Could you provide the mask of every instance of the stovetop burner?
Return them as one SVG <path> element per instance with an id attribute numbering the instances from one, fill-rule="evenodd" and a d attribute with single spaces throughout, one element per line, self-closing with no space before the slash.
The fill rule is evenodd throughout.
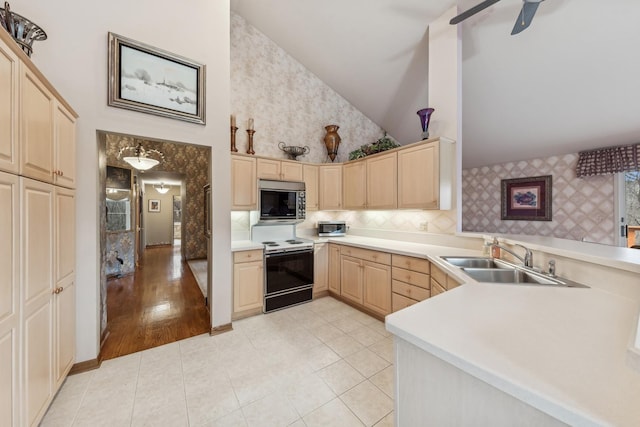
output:
<path id="1" fill-rule="evenodd" d="M 260 243 L 264 244 L 274 244 L 277 242 L 273 241 L 264 241 Z"/>
<path id="2" fill-rule="evenodd" d="M 292 239 L 290 239 L 285 241 L 288 243 L 291 244 L 300 244 L 304 243 L 303 241 Z"/>

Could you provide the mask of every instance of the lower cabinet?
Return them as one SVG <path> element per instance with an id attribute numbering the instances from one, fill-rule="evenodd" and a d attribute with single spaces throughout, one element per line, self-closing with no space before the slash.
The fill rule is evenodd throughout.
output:
<path id="1" fill-rule="evenodd" d="M 264 295 L 264 281 L 263 250 L 244 251 L 234 252 L 233 256 L 234 260 L 233 277 L 233 320 L 256 314 L 262 311 Z"/>
<path id="2" fill-rule="evenodd" d="M 329 291 L 335 294 L 340 295 L 341 291 L 341 274 L 340 269 L 341 265 L 340 254 L 340 246 L 335 244 L 328 244 L 328 285 Z"/>
<path id="3" fill-rule="evenodd" d="M 324 243 L 316 243 L 314 246 L 314 282 L 313 291 L 314 295 L 328 290 L 328 265 L 329 253 L 328 244 Z"/>
<path id="4" fill-rule="evenodd" d="M 400 310 L 430 297 L 430 262 L 426 259 L 397 255 L 392 255 L 392 309 L 394 312 Z"/>
<path id="5" fill-rule="evenodd" d="M 431 283 L 431 290 L 432 288 L 431 297 L 441 293 L 454 288 L 460 285 L 460 284 L 457 280 L 450 276 L 444 271 L 438 267 L 432 264 Z"/>

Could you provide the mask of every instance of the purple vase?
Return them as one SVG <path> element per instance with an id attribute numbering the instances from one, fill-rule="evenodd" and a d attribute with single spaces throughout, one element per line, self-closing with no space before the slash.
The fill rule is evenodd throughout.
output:
<path id="1" fill-rule="evenodd" d="M 430 120 L 431 114 L 436 110 L 433 108 L 425 108 L 427 109 L 422 109 L 418 111 L 417 112 L 420 118 L 422 129 L 422 139 L 424 140 L 428 138 L 428 128 Z"/>

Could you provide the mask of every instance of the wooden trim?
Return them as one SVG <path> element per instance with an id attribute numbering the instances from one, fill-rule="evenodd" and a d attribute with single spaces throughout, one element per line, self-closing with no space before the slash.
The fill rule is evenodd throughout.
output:
<path id="1" fill-rule="evenodd" d="M 232 323 L 228 323 L 223 325 L 212 327 L 210 332 L 210 336 L 213 336 L 228 332 L 233 330 Z"/>
<path id="2" fill-rule="evenodd" d="M 262 306 L 257 308 L 246 310 L 240 311 L 232 314 L 232 320 L 238 320 L 249 317 L 261 314 L 263 313 L 263 308 Z"/>
<path id="3" fill-rule="evenodd" d="M 313 298 L 314 300 L 320 298 L 328 296 L 332 296 L 335 294 L 332 294 L 328 291 L 330 290 L 324 290 L 316 293 L 313 293 Z"/>
<path id="4" fill-rule="evenodd" d="M 95 358 L 97 359 L 92 359 L 74 364 L 71 368 L 68 375 L 72 375 L 76 374 L 90 371 L 96 369 L 98 369 L 101 365 L 102 360 L 99 358 Z"/>
<path id="5" fill-rule="evenodd" d="M 385 316 L 381 315 L 378 313 L 365 307 L 360 305 L 332 292 L 331 291 L 329 296 L 342 302 L 378 320 L 385 322 Z"/>

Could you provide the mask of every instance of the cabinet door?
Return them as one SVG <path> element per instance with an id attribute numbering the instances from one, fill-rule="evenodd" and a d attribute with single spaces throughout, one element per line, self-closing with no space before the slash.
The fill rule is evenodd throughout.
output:
<path id="1" fill-rule="evenodd" d="M 18 104 L 19 82 L 19 62 L 17 56 L 0 40 L 0 92 L 3 96 L 0 96 L 0 169 L 9 172 L 17 173 L 19 168 L 18 159 Z"/>
<path id="2" fill-rule="evenodd" d="M 395 152 L 379 156 L 366 160 L 367 170 L 367 181 L 366 185 L 367 195 L 367 209 L 397 209 L 397 155 Z"/>
<path id="3" fill-rule="evenodd" d="M 54 97 L 32 72 L 23 66 L 21 74 L 21 116 L 20 152 L 21 174 L 28 177 L 47 182 L 53 182 L 54 140 Z"/>
<path id="4" fill-rule="evenodd" d="M 234 275 L 233 279 L 234 287 L 234 314 L 247 310 L 261 308 L 263 305 L 263 261 L 253 261 L 255 262 L 240 263 L 234 264 Z"/>
<path id="5" fill-rule="evenodd" d="M 54 381 L 57 390 L 73 365 L 75 357 L 75 222 L 75 191 L 56 187 L 55 196 L 55 275 L 56 281 L 54 293 L 54 320 L 55 364 L 55 374 Z"/>
<path id="6" fill-rule="evenodd" d="M 330 291 L 335 293 L 339 295 L 341 293 L 341 289 L 340 258 L 340 247 L 337 245 L 329 244 L 329 267 L 328 286 Z"/>
<path id="7" fill-rule="evenodd" d="M 321 165 L 319 168 L 320 176 L 319 199 L 319 210 L 337 210 L 342 209 L 342 165 Z"/>
<path id="8" fill-rule="evenodd" d="M 20 426 L 19 417 L 19 345 L 18 333 L 20 320 L 19 315 L 20 306 L 19 299 L 19 234 L 20 230 L 19 193 L 20 189 L 17 175 L 0 172 L 0 237 L 0 254 L 0 319 L 0 426 Z"/>
<path id="9" fill-rule="evenodd" d="M 75 188 L 76 182 L 76 118 L 60 104 L 56 102 L 55 115 L 55 140 L 54 144 L 55 150 L 55 161 L 54 180 L 55 184 L 61 186 L 69 188 Z"/>
<path id="10" fill-rule="evenodd" d="M 431 143 L 408 149 L 398 151 L 398 208 L 438 209 L 439 203 L 439 145 L 437 141 Z"/>
<path id="11" fill-rule="evenodd" d="M 318 193 L 319 177 L 318 166 L 305 164 L 303 167 L 303 178 L 305 183 L 306 193 L 306 208 L 309 212 L 309 210 L 314 211 L 318 210 Z"/>
<path id="12" fill-rule="evenodd" d="M 53 317 L 54 261 L 54 189 L 52 185 L 20 177 L 22 198 L 21 214 L 22 226 L 22 297 L 23 367 L 23 411 L 25 424 L 32 425 L 44 414 L 53 392 L 54 346 L 52 321 Z"/>
<path id="13" fill-rule="evenodd" d="M 257 189 L 256 166 L 256 159 L 242 156 L 232 156 L 231 172 L 232 174 L 232 210 L 257 210 Z"/>
<path id="14" fill-rule="evenodd" d="M 281 179 L 287 181 L 303 181 L 303 167 L 301 163 L 296 162 L 282 161 L 280 165 L 281 175 Z"/>
<path id="15" fill-rule="evenodd" d="M 361 260 L 343 255 L 341 258 L 341 294 L 342 296 L 359 304 L 363 304 L 363 266 Z"/>
<path id="16" fill-rule="evenodd" d="M 363 261 L 363 302 L 364 306 L 382 315 L 391 314 L 391 266 L 380 264 L 367 261 Z"/>
<path id="17" fill-rule="evenodd" d="M 279 160 L 275 160 L 259 158 L 257 161 L 257 178 L 262 179 L 281 180 L 281 163 Z"/>
<path id="18" fill-rule="evenodd" d="M 364 160 L 356 162 L 343 164 L 343 205 L 345 209 L 366 209 L 366 196 L 367 192 L 366 185 L 366 164 Z"/>
<path id="19" fill-rule="evenodd" d="M 328 275 L 328 245 L 325 243 L 316 243 L 314 246 L 314 293 L 328 290 L 328 283 L 327 279 Z"/>

